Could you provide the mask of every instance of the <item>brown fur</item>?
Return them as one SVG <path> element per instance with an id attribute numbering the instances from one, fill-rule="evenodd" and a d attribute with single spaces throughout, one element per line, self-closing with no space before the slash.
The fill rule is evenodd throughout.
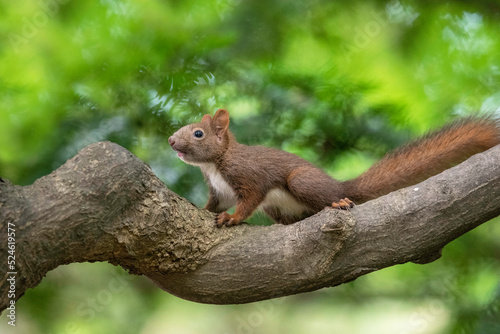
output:
<path id="1" fill-rule="evenodd" d="M 334 203 L 335 207 L 346 208 L 351 207 L 353 201 L 359 203 L 378 197 L 389 192 L 418 182 L 464 160 L 474 154 L 485 150 L 500 143 L 499 127 L 497 122 L 489 118 L 470 118 L 459 121 L 393 152 L 356 179 L 344 182 L 336 181 L 314 165 L 291 153 L 261 146 L 248 146 L 239 144 L 229 130 L 229 113 L 221 108 L 213 117 L 205 115 L 200 122 L 183 127 L 168 139 L 172 147 L 186 163 L 198 166 L 202 169 L 210 189 L 210 196 L 205 208 L 218 214 L 217 225 L 235 225 L 249 217 L 259 206 L 276 222 L 286 224 L 295 222 L 313 214 Z M 236 210 L 233 215 L 223 212 L 236 204 Z M 202 137 L 197 131 L 204 132 Z"/>
<path id="2" fill-rule="evenodd" d="M 361 203 L 381 196 L 395 190 L 418 183 L 451 167 L 465 160 L 475 154 L 486 150 L 500 143 L 500 134 L 498 122 L 490 118 L 465 118 L 446 126 L 440 130 L 427 134 L 422 138 L 400 148 L 389 154 L 356 179 L 345 182 L 346 191 L 350 199 L 357 203 Z"/>

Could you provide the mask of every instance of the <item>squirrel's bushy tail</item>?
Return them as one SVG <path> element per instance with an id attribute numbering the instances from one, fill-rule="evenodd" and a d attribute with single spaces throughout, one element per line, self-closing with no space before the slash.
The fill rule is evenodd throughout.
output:
<path id="1" fill-rule="evenodd" d="M 402 147 L 387 155 L 383 159 L 357 178 L 344 182 L 346 196 L 356 203 L 362 203 L 386 194 L 392 191 L 418 183 L 455 165 L 478 153 L 500 144 L 500 122 L 491 117 L 475 118 L 471 117 L 462 119 L 446 126 L 440 130 L 430 133 L 421 138 Z"/>

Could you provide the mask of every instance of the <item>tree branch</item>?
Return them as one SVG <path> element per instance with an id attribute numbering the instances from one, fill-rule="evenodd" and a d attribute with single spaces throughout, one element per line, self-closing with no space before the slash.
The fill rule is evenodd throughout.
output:
<path id="1" fill-rule="evenodd" d="M 37 286 L 47 272 L 61 265 L 76 262 L 106 261 L 127 268 L 132 274 L 145 275 L 163 289 L 182 298 L 198 302 L 220 304 L 244 303 L 310 291 L 347 282 L 367 273 L 393 265 L 408 262 L 426 263 L 439 258 L 441 250 L 446 244 L 475 227 L 500 214 L 500 145 L 415 186 L 406 188 L 358 206 L 350 212 L 327 209 L 305 220 L 291 225 L 256 226 L 244 225 L 219 229 L 214 226 L 214 215 L 193 205 L 169 190 L 152 172 L 150 168 L 125 149 L 109 141 L 88 146 L 54 172 L 25 187 L 16 186 L 0 178 L 0 229 L 2 244 L 7 245 L 7 223 L 15 223 L 16 243 L 16 300 L 28 289 Z M 0 310 L 8 307 L 9 271 L 3 263 L 0 267 Z M 1 258 L 7 264 L 7 249 L 2 247 Z"/>

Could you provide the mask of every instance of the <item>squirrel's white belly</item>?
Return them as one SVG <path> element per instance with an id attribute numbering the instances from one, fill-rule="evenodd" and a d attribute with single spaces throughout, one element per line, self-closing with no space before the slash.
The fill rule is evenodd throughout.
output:
<path id="1" fill-rule="evenodd" d="M 288 192 L 282 189 L 274 188 L 269 191 L 262 202 L 258 207 L 258 209 L 262 210 L 266 207 L 273 208 L 278 208 L 283 213 L 290 215 L 299 215 L 310 210 L 306 205 L 299 202 Z M 196 165 L 200 167 L 208 178 L 211 185 L 218 197 L 220 206 L 224 208 L 229 208 L 236 205 L 237 199 L 236 193 L 223 177 L 213 163 L 201 163 Z"/>
<path id="2" fill-rule="evenodd" d="M 269 191 L 263 201 L 258 208 L 262 210 L 262 209 L 266 207 L 273 208 L 279 208 L 281 212 L 290 215 L 300 215 L 305 212 L 309 211 L 307 206 L 299 202 L 288 192 L 284 190 L 278 188 L 274 188 Z"/>
<path id="3" fill-rule="evenodd" d="M 231 186 L 225 181 L 220 172 L 216 168 L 215 164 L 209 163 L 201 163 L 197 164 L 203 171 L 207 177 L 213 189 L 217 195 L 219 202 L 220 206 L 224 208 L 229 208 L 235 205 L 237 200 L 236 194 Z"/>

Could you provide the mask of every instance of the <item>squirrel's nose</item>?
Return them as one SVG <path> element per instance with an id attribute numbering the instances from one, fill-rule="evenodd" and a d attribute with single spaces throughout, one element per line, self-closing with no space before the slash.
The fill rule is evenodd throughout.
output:
<path id="1" fill-rule="evenodd" d="M 175 138 L 174 140 L 173 136 L 170 136 L 168 139 L 169 144 L 172 146 L 175 144 Z"/>

